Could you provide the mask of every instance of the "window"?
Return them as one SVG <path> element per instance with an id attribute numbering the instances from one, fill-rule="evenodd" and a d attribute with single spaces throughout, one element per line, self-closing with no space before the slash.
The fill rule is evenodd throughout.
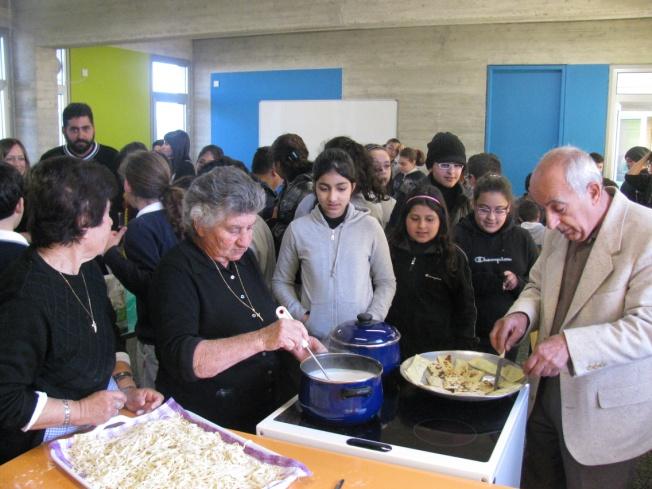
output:
<path id="1" fill-rule="evenodd" d="M 607 154 L 611 157 L 612 164 L 610 174 L 619 184 L 623 182 L 624 176 L 628 169 L 623 156 L 632 146 L 643 146 L 649 148 L 652 144 L 652 66 L 647 67 L 612 67 L 610 90 L 610 110 Z"/>
<path id="2" fill-rule="evenodd" d="M 162 139 L 166 133 L 178 129 L 187 130 L 187 117 L 189 77 L 188 61 L 157 57 L 152 57 L 151 67 L 152 113 L 152 140 Z"/>
<path id="3" fill-rule="evenodd" d="M 10 103 L 11 99 L 10 94 L 11 87 L 9 75 L 8 31 L 0 30 L 0 139 L 11 136 L 12 130 L 11 107 Z"/>
<path id="4" fill-rule="evenodd" d="M 63 111 L 68 104 L 68 74 L 69 66 L 68 64 L 69 54 L 67 49 L 56 49 L 56 56 L 58 61 L 57 84 L 57 102 L 58 120 L 63 121 Z M 67 144 L 66 143 L 63 131 L 59 131 L 59 141 L 61 145 Z"/>

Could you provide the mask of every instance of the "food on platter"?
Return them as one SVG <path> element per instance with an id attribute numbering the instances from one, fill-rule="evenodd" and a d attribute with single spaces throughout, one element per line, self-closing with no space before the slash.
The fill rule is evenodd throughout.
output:
<path id="1" fill-rule="evenodd" d="M 492 397 L 499 397 L 517 390 L 523 385 L 524 375 L 521 369 L 511 365 L 504 365 L 499 389 L 494 389 L 496 363 L 481 357 L 469 359 L 457 358 L 451 353 L 434 356 L 434 359 L 428 359 L 421 355 L 416 355 L 405 362 L 406 366 L 403 371 L 405 377 L 413 384 L 438 392 L 463 396 L 470 395 Z"/>
<path id="2" fill-rule="evenodd" d="M 205 430 L 177 414 L 169 418 L 153 420 L 140 424 L 112 439 L 100 439 L 91 432 L 73 436 L 69 454 L 74 472 L 81 474 L 91 488 L 137 488 L 141 489 L 169 487 L 263 488 L 283 479 L 284 467 L 266 463 L 248 455 L 241 444 L 224 442 L 219 433 Z"/>
<path id="3" fill-rule="evenodd" d="M 521 381 L 524 377 L 524 373 L 522 369 L 511 365 L 504 365 L 501 371 L 501 378 L 510 383 L 515 383 Z M 472 367 L 490 374 L 495 374 L 496 368 L 496 364 L 484 358 L 478 358 L 476 359 L 469 360 L 469 363 Z"/>

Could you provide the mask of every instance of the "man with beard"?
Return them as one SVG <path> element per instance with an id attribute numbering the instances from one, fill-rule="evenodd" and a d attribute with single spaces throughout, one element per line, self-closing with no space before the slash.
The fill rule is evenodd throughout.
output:
<path id="1" fill-rule="evenodd" d="M 56 147 L 49 150 L 41 156 L 41 160 L 57 156 L 69 156 L 87 161 L 94 161 L 108 168 L 115 177 L 118 188 L 122 187 L 118 174 L 117 149 L 95 142 L 95 131 L 92 111 L 89 105 L 82 103 L 71 103 L 63 110 L 63 124 L 62 131 L 66 141 L 65 145 Z M 112 201 L 110 215 L 113 220 L 114 226 L 118 226 L 118 213 L 123 212 L 123 205 L 122 192 L 118 192 L 116 196 Z"/>

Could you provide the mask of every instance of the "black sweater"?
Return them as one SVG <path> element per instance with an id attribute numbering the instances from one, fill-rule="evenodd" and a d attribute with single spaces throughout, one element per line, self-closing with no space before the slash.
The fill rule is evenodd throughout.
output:
<path id="1" fill-rule="evenodd" d="M 470 214 L 458 224 L 455 230 L 456 241 L 466 254 L 469 260 L 478 315 L 476 330 L 484 350 L 494 352 L 489 343 L 488 336 L 496 320 L 503 316 L 516 299 L 527 283 L 529 272 L 537 258 L 537 248 L 530 234 L 524 229 L 515 225 L 510 216 L 499 231 L 492 234 L 486 233 L 476 224 L 474 215 Z M 509 292 L 502 289 L 505 271 L 510 271 L 518 275 L 518 286 Z"/>
<path id="2" fill-rule="evenodd" d="M 44 392 L 53 398 L 78 400 L 98 391 L 106 389 L 115 364 L 114 312 L 108 299 L 104 279 L 95 261 L 87 262 L 81 267 L 87 286 L 97 327 L 97 334 L 91 329 L 91 321 L 58 272 L 45 263 L 33 248 L 29 249 L 11 265 L 0 278 L 0 440 L 0 464 L 41 443 L 44 433 L 43 429 L 23 432 L 19 429 L 28 423 L 36 407 L 37 397 L 36 391 Z M 82 301 L 88 300 L 80 274 L 66 278 Z"/>
<path id="3" fill-rule="evenodd" d="M 261 275 L 252 252 L 248 250 L 236 265 L 248 296 L 263 318 L 263 322 L 251 317 L 251 312 L 237 300 L 225 285 L 225 280 L 238 296 L 244 295 L 232 263 L 229 271 L 219 266 L 223 279 L 209 258 L 190 240 L 180 242 L 162 259 L 150 285 L 150 308 L 156 329 L 156 349 L 160 364 L 155 386 L 165 395 L 173 397 L 184 407 L 225 427 L 252 432 L 259 421 L 277 407 L 280 400 L 278 394 L 280 369 L 279 352 L 260 353 L 242 361 L 211 378 L 199 379 L 193 371 L 193 357 L 195 349 L 201 340 L 225 338 L 257 330 L 276 321 L 276 304 Z"/>
<path id="4" fill-rule="evenodd" d="M 393 302 L 386 319 L 388 323 L 397 327 L 402 336 L 400 341 L 401 355 L 404 359 L 419 353 L 451 349 L 472 349 L 475 344 L 474 327 L 476 316 L 469 266 L 465 254 L 455 246 L 457 273 L 451 275 L 446 269 L 443 255 L 435 251 L 434 247 L 420 248 L 407 241 L 390 248 L 397 287 Z"/>
<path id="5" fill-rule="evenodd" d="M 104 254 L 104 260 L 118 280 L 136 297 L 138 319 L 136 327 L 136 334 L 139 340 L 147 344 L 155 344 L 155 329 L 150 320 L 147 305 L 150 279 L 153 273 L 164 254 L 177 244 L 178 240 L 164 210 L 159 210 L 144 214 L 129 222 L 128 229 L 124 238 L 124 249 L 126 257 L 121 254 L 120 250 L 117 246 L 110 249 Z"/>

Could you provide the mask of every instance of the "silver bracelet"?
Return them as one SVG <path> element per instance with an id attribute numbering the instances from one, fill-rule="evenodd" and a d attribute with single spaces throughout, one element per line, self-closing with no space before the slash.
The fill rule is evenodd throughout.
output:
<path id="1" fill-rule="evenodd" d="M 70 426 L 71 410 L 69 404 L 69 400 L 66 399 L 62 400 L 62 401 L 64 409 L 64 417 L 63 426 L 67 428 L 68 427 Z"/>

